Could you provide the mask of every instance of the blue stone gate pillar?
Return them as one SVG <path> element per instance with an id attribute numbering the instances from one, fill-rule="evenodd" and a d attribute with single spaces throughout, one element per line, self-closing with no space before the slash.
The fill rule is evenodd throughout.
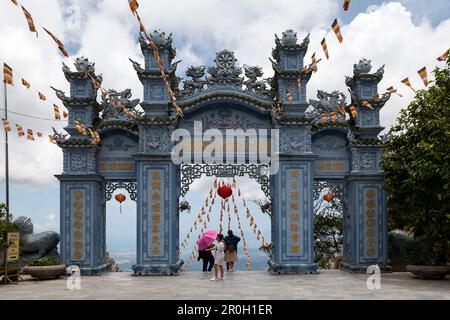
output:
<path id="1" fill-rule="evenodd" d="M 106 259 L 105 223 L 106 215 L 106 204 L 105 199 L 104 180 L 102 176 L 94 174 L 88 174 L 84 175 L 61 175 L 57 176 L 60 182 L 61 201 L 60 218 L 60 254 L 63 265 L 80 265 L 82 275 L 98 275 L 106 271 L 108 266 Z"/>
<path id="2" fill-rule="evenodd" d="M 280 127 L 280 145 L 279 170 L 276 175 L 271 176 L 272 222 L 272 241 L 273 247 L 272 256 L 269 263 L 271 274 L 316 273 L 318 266 L 314 260 L 314 227 L 313 204 L 313 174 L 315 157 L 311 151 L 311 126 L 306 124 L 293 124 Z"/>
<path id="3" fill-rule="evenodd" d="M 179 213 L 178 208 L 179 186 L 179 167 L 173 164 L 170 157 L 155 157 L 141 156 L 136 159 L 137 163 L 137 187 L 138 191 L 137 214 L 137 263 L 132 268 L 134 271 L 135 275 L 177 275 L 181 267 L 182 263 L 179 259 Z"/>
<path id="4" fill-rule="evenodd" d="M 348 176 L 346 180 L 347 185 L 346 192 L 347 202 L 346 215 L 344 219 L 344 256 L 341 264 L 341 268 L 348 271 L 365 273 L 368 266 L 377 264 L 382 271 L 391 271 L 388 265 L 387 248 L 387 228 L 386 195 L 383 187 L 384 177 L 380 175 L 355 175 L 353 176 Z"/>

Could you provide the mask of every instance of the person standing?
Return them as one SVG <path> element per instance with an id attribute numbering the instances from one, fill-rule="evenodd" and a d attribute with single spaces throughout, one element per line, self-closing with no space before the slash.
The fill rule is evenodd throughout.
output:
<path id="1" fill-rule="evenodd" d="M 201 258 L 203 261 L 203 272 L 210 271 L 211 271 L 214 265 L 215 260 L 211 250 L 213 249 L 213 245 L 212 245 L 207 248 L 203 250 L 199 250 L 198 262 Z"/>
<path id="2" fill-rule="evenodd" d="M 237 246 L 241 239 L 233 234 L 232 230 L 229 230 L 227 235 L 224 240 L 226 245 L 225 258 L 227 270 L 227 272 L 232 272 L 234 267 L 235 262 L 238 261 L 237 248 Z"/>
<path id="3" fill-rule="evenodd" d="M 216 247 L 212 250 L 215 250 L 215 261 L 214 265 L 215 273 L 215 277 L 212 278 L 211 281 L 219 280 L 223 280 L 224 278 L 224 272 L 223 265 L 225 254 L 224 255 L 225 249 L 225 245 L 224 238 L 222 234 L 218 234 L 216 238 L 217 243 Z M 221 276 L 220 278 L 218 277 L 219 273 L 219 269 L 220 270 Z"/>

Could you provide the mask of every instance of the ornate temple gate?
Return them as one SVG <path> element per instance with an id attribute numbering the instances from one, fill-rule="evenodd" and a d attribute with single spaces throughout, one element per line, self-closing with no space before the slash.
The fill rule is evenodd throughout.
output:
<path id="1" fill-rule="evenodd" d="M 220 174 L 244 172 L 257 178 L 272 201 L 272 235 L 273 251 L 269 269 L 273 274 L 314 273 L 318 267 L 314 262 L 313 199 L 314 181 L 340 181 L 344 183 L 345 213 L 344 269 L 363 272 L 369 264 L 387 265 L 386 195 L 383 190 L 383 170 L 380 164 L 382 144 L 377 135 L 383 129 L 379 123 L 379 110 L 390 97 L 389 93 L 377 98 L 377 85 L 383 74 L 383 68 L 371 74 L 370 61 L 362 60 L 355 66 L 353 77 L 346 80 L 352 94 L 351 102 L 355 109 L 345 107 L 347 112 L 354 111 L 351 116 L 339 113 L 345 102 L 344 94 L 319 92 L 317 100 L 306 101 L 307 84 L 313 72 L 312 66 L 303 68 L 309 37 L 298 43 L 296 34 L 290 29 L 275 39 L 276 46 L 272 53 L 274 77 L 263 81 L 261 68 L 244 65 L 245 79 L 233 53 L 226 50 L 217 53 L 214 66 L 208 68 L 204 66 L 188 68 L 186 74 L 192 80 L 185 80 L 182 90 L 176 75 L 177 63 L 172 63 L 176 53 L 172 46 L 172 37 L 155 31 L 152 36 L 159 49 L 167 75 L 184 115 L 181 119 L 168 105 L 167 91 L 151 49 L 144 36 L 140 39 L 146 67 L 131 61 L 144 88 L 143 113 L 135 109 L 140 100 L 131 100 L 131 90 L 120 92 L 109 90 L 109 97 L 103 94 L 101 103 L 97 103 L 97 89 L 93 86 L 92 77 L 101 82 L 101 76 L 95 74 L 95 65 L 80 57 L 75 64 L 77 71 L 72 71 L 64 65 L 63 70 L 70 85 L 70 98 L 57 89 L 57 94 L 69 111 L 69 126 L 65 129 L 70 136 L 55 133 L 55 137 L 64 154 L 64 172 L 57 176 L 61 185 L 61 255 L 64 265 L 79 264 L 84 275 L 100 274 L 106 270 L 105 244 L 106 202 L 116 188 L 125 188 L 137 203 L 137 263 L 133 267 L 135 275 L 177 275 L 183 262 L 179 260 L 179 197 L 185 193 L 191 180 L 213 168 L 221 168 L 217 164 L 197 167 L 194 163 L 174 163 L 172 159 L 173 145 L 171 134 L 178 128 L 194 134 L 195 121 L 201 121 L 202 132 L 212 128 L 222 132 L 228 129 L 254 129 L 279 130 L 279 142 L 270 152 L 278 152 L 278 173 L 269 176 L 261 175 L 261 163 L 253 163 L 240 170 L 239 163 L 234 163 Z M 90 138 L 77 130 L 75 119 L 100 133 L 102 140 L 100 145 L 93 144 Z M 362 105 L 367 99 L 372 108 Z"/>

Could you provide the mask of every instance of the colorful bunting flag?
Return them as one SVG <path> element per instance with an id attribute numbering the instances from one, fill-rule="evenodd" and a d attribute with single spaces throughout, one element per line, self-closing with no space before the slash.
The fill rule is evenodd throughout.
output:
<path id="1" fill-rule="evenodd" d="M 326 40 L 324 37 L 323 40 L 321 42 L 322 47 L 324 51 L 325 55 L 328 61 L 329 57 L 329 54 L 326 42 Z"/>
<path id="2" fill-rule="evenodd" d="M 293 92 L 296 88 L 295 84 L 293 82 L 290 87 Z"/>
<path id="3" fill-rule="evenodd" d="M 390 93 L 394 93 L 401 97 L 403 97 L 403 95 L 399 94 L 396 88 L 395 90 L 393 86 L 390 87 L 386 89 L 386 90 L 390 92 Z"/>
<path id="4" fill-rule="evenodd" d="M 332 25 L 332 28 L 335 33 L 337 37 L 339 42 L 341 43 L 343 42 L 343 38 L 341 33 L 339 24 L 337 20 L 338 19 L 335 19 Z"/>
<path id="5" fill-rule="evenodd" d="M 286 95 L 289 102 L 292 102 L 293 100 L 292 94 L 289 92 L 287 92 Z"/>
<path id="6" fill-rule="evenodd" d="M 315 73 L 316 72 L 318 71 L 317 65 L 317 61 L 315 55 L 315 53 L 314 53 L 311 58 L 312 59 L 312 63 L 311 66 Z"/>
<path id="7" fill-rule="evenodd" d="M 35 141 L 33 134 L 33 131 L 31 129 L 27 129 L 27 140 L 34 141 Z"/>
<path id="8" fill-rule="evenodd" d="M 35 32 L 37 37 L 38 37 L 38 33 L 36 28 L 32 17 L 30 13 L 22 6 L 21 5 L 24 14 L 26 18 L 29 28 L 31 32 Z"/>
<path id="9" fill-rule="evenodd" d="M 424 67 L 419 70 L 418 69 L 418 73 L 422 80 L 426 88 L 428 86 L 429 82 L 427 76 L 427 71 L 426 67 Z"/>
<path id="10" fill-rule="evenodd" d="M 2 120 L 5 132 L 11 132 L 12 130 L 10 126 L 9 120 L 3 119 L 2 117 Z"/>
<path id="11" fill-rule="evenodd" d="M 18 136 L 21 137 L 25 135 L 23 131 L 23 129 L 20 125 L 16 124 L 16 127 L 18 132 Z"/>
<path id="12" fill-rule="evenodd" d="M 362 101 L 361 104 L 373 110 L 373 108 L 371 104 L 370 105 L 369 101 L 365 100 L 366 101 Z"/>
<path id="13" fill-rule="evenodd" d="M 4 64 L 3 70 L 4 76 L 4 81 L 5 83 L 13 86 L 14 85 L 13 80 L 13 75 L 12 68 L 10 68 L 5 62 Z"/>
<path id="14" fill-rule="evenodd" d="M 332 111 L 331 113 L 330 111 L 330 116 L 333 123 L 337 122 L 336 121 L 336 113 Z"/>
<path id="15" fill-rule="evenodd" d="M 449 58 L 450 53 L 450 49 L 449 48 L 446 52 L 437 58 L 438 61 L 443 61 L 447 60 L 448 56 Z"/>
<path id="16" fill-rule="evenodd" d="M 406 78 L 401 81 L 402 83 L 410 88 L 412 88 L 410 89 L 414 91 L 412 92 L 416 92 L 416 90 L 412 87 L 408 77 Z"/>
<path id="17" fill-rule="evenodd" d="M 350 0 L 344 0 L 343 7 L 344 11 L 348 11 L 350 3 Z"/>
<path id="18" fill-rule="evenodd" d="M 357 113 L 356 109 L 352 104 L 350 107 L 350 111 L 353 118 L 356 119 L 357 115 Z"/>
<path id="19" fill-rule="evenodd" d="M 30 89 L 31 86 L 29 82 L 22 78 L 22 84 L 28 89 Z"/>
<path id="20" fill-rule="evenodd" d="M 138 0 L 129 0 L 129 5 L 132 12 L 135 13 L 139 6 L 138 2 L 136 1 Z"/>
<path id="21" fill-rule="evenodd" d="M 16 0 L 11 0 L 14 5 L 18 6 L 18 4 Z"/>
<path id="22" fill-rule="evenodd" d="M 346 113 L 344 106 L 340 105 L 342 106 L 339 106 L 339 113 L 341 113 L 343 115 L 347 114 Z"/>
<path id="23" fill-rule="evenodd" d="M 380 98 L 378 93 L 377 93 L 373 95 L 372 98 L 372 99 L 376 101 L 376 100 L 380 100 L 378 99 Z"/>
<path id="24" fill-rule="evenodd" d="M 298 79 L 297 80 L 297 84 L 299 93 L 301 90 L 302 82 L 300 78 Z"/>
<path id="25" fill-rule="evenodd" d="M 40 92 L 38 92 L 38 93 L 40 100 L 45 101 L 46 101 L 46 99 L 45 95 L 44 95 Z"/>
<path id="26" fill-rule="evenodd" d="M 63 111 L 63 117 L 66 119 L 69 115 L 70 114 L 66 111 Z"/>
<path id="27" fill-rule="evenodd" d="M 55 137 L 53 135 L 49 135 L 49 141 L 54 144 L 57 144 Z"/>
<path id="28" fill-rule="evenodd" d="M 321 115 L 322 119 L 322 122 L 325 123 L 329 120 L 328 119 L 326 113 L 322 113 Z"/>
<path id="29" fill-rule="evenodd" d="M 60 112 L 59 107 L 54 104 L 53 106 L 54 106 L 55 119 L 57 120 L 61 120 L 61 116 Z"/>
<path id="30" fill-rule="evenodd" d="M 37 137 L 42 138 L 43 137 L 43 133 L 41 132 L 36 132 Z"/>

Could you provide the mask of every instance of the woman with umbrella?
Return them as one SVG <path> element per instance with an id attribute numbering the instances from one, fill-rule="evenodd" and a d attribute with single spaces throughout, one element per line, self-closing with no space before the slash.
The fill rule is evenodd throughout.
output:
<path id="1" fill-rule="evenodd" d="M 223 266 L 225 255 L 225 247 L 224 236 L 216 231 L 212 230 L 204 233 L 198 242 L 199 252 L 208 248 L 208 250 L 215 250 L 215 263 L 214 261 L 215 276 L 211 279 L 212 281 L 219 280 L 224 280 L 224 271 Z M 215 240 L 217 241 L 217 245 L 213 248 L 209 249 L 214 241 Z M 219 273 L 219 269 L 222 277 L 218 278 Z"/>

